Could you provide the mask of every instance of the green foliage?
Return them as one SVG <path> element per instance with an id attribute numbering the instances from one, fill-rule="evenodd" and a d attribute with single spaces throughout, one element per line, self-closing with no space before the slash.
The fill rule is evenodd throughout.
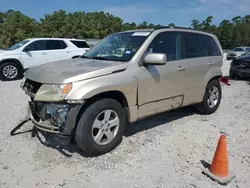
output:
<path id="1" fill-rule="evenodd" d="M 122 19 L 111 14 L 102 11 L 98 12 L 87 12 L 80 11 L 69 13 L 63 10 L 59 10 L 55 11 L 51 14 L 47 14 L 38 21 L 23 14 L 19 11 L 9 10 L 5 12 L 0 12 L 0 48 L 6 48 L 24 39 L 34 37 L 55 37 L 78 38 L 103 38 L 111 33 L 128 30 L 151 28 L 162 26 L 153 24 L 145 21 L 139 24 L 133 23 L 124 23 Z M 224 20 L 217 26 L 212 24 L 213 18 L 212 16 L 207 17 L 203 22 L 196 19 L 191 21 L 191 27 L 195 29 L 212 33 L 216 35 L 219 39 L 223 48 L 226 49 L 230 49 L 236 46 L 243 45 L 250 45 L 250 15 L 246 15 L 245 17 L 236 16 L 231 20 Z M 171 23 L 167 26 L 175 26 L 175 23 Z"/>

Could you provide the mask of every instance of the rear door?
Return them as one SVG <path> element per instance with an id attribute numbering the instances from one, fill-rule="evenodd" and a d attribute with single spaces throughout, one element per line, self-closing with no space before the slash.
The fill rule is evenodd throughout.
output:
<path id="1" fill-rule="evenodd" d="M 46 41 L 44 40 L 37 40 L 30 43 L 30 44 L 25 47 L 22 53 L 22 61 L 24 62 L 25 66 L 25 68 L 27 68 L 43 64 L 47 62 L 48 60 L 46 50 Z"/>
<path id="2" fill-rule="evenodd" d="M 48 61 L 49 62 L 59 61 L 69 59 L 71 58 L 69 52 L 67 50 L 68 47 L 64 41 L 64 40 L 47 39 L 46 42 L 46 50 Z"/>
<path id="3" fill-rule="evenodd" d="M 221 55 L 220 50 L 211 36 L 196 33 L 188 32 L 183 32 L 182 35 L 183 47 L 183 51 L 182 58 L 187 60 L 187 75 L 186 80 L 183 80 L 188 88 L 187 93 L 185 100 L 185 104 L 189 104 L 201 101 L 203 97 L 205 87 L 204 82 L 206 76 L 210 70 L 212 68 L 220 63 L 222 59 L 220 55 Z"/>

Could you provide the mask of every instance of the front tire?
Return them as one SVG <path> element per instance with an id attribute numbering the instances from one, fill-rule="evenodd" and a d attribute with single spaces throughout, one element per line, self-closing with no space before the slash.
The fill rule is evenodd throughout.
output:
<path id="1" fill-rule="evenodd" d="M 6 62 L 1 65 L 0 66 L 0 79 L 5 81 L 9 81 L 18 79 L 19 78 L 21 74 L 21 70 L 20 68 L 16 63 L 12 62 Z"/>
<path id="2" fill-rule="evenodd" d="M 213 80 L 208 83 L 206 89 L 203 99 L 203 101 L 198 105 L 197 106 L 197 110 L 202 114 L 211 114 L 215 112 L 218 108 L 220 104 L 221 100 L 222 92 L 220 83 L 218 79 L 214 80 Z"/>
<path id="3" fill-rule="evenodd" d="M 113 99 L 105 98 L 96 101 L 89 106 L 87 108 L 83 113 L 77 125 L 75 136 L 75 138 L 77 145 L 88 153 L 92 155 L 101 155 L 111 151 L 117 147 L 122 139 L 122 136 L 125 130 L 126 123 L 126 119 L 125 112 L 123 108 L 120 103 Z"/>

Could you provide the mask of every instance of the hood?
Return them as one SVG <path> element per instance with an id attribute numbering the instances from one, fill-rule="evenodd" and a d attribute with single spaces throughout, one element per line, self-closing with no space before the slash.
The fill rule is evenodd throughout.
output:
<path id="1" fill-rule="evenodd" d="M 13 55 L 20 54 L 20 51 L 18 50 L 6 50 L 0 49 L 0 53 L 1 57 L 3 55 Z"/>
<path id="2" fill-rule="evenodd" d="M 0 49 L 0 54 L 6 52 L 6 50 Z"/>
<path id="3" fill-rule="evenodd" d="M 111 74 L 114 72 L 121 71 L 126 69 L 129 64 L 125 62 L 111 61 L 99 60 L 79 58 L 74 59 L 59 61 L 45 64 L 38 66 L 33 67 L 29 69 L 25 72 L 25 78 L 38 82 L 42 83 L 59 84 L 72 82 L 76 82 L 78 81 L 106 75 Z"/>

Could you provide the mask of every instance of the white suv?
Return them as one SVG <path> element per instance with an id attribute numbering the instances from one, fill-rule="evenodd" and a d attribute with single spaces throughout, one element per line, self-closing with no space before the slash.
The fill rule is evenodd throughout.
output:
<path id="1" fill-rule="evenodd" d="M 25 70 L 31 67 L 47 63 L 74 58 L 82 55 L 90 48 L 85 40 L 76 39 L 54 38 L 33 38 L 31 39 L 27 39 L 20 42 L 5 50 L 0 50 L 0 80 L 13 80 L 22 76 Z"/>

